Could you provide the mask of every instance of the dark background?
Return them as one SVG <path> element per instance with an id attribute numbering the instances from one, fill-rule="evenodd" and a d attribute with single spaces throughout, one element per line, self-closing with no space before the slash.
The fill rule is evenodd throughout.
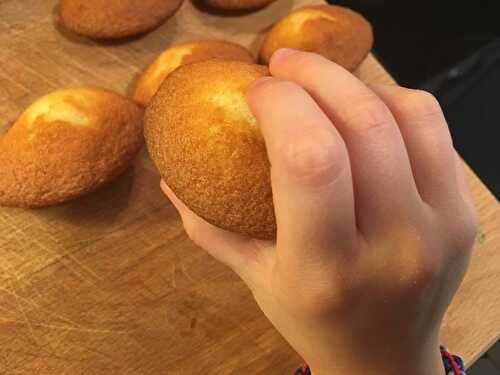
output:
<path id="1" fill-rule="evenodd" d="M 500 156 L 498 151 L 500 136 L 500 0 L 455 1 L 441 0 L 430 1 L 390 0 L 358 0 L 344 1 L 330 0 L 334 4 L 347 6 L 363 14 L 373 25 L 375 37 L 374 53 L 400 85 L 425 89 L 435 94 L 442 106 L 449 123 L 456 149 L 496 196 L 500 198 Z"/>

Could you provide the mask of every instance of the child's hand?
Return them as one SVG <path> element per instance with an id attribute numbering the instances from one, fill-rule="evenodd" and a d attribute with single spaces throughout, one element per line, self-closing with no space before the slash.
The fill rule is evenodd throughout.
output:
<path id="1" fill-rule="evenodd" d="M 276 245 L 248 239 L 214 227 L 195 215 L 162 183 L 163 188 L 180 212 L 187 232 L 196 243 L 236 271 L 249 286 L 263 312 L 310 366 L 314 375 L 357 375 L 384 374 L 441 375 L 443 371 L 438 348 L 438 333 L 442 318 L 466 270 L 478 223 L 460 161 L 453 147 L 445 119 L 437 102 L 429 93 L 392 86 L 368 87 L 342 68 L 317 55 L 281 49 L 273 57 L 270 67 L 273 78 L 260 79 L 248 90 L 248 101 L 262 128 L 272 169 L 272 184 L 278 229 Z"/>

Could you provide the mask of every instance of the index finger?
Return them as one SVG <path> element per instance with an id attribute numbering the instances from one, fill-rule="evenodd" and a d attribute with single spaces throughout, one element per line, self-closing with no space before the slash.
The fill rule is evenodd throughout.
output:
<path id="1" fill-rule="evenodd" d="M 291 255 L 299 262 L 315 262 L 315 260 L 337 255 L 331 248 L 332 242 L 347 250 L 357 234 L 355 222 L 353 190 L 348 155 L 344 142 L 335 128 L 316 103 L 303 88 L 292 82 L 267 77 L 258 81 L 251 86 L 247 93 L 249 104 L 257 119 L 265 139 L 268 155 L 271 165 L 271 180 L 278 231 L 277 235 L 278 247 L 288 249 L 287 258 Z"/>

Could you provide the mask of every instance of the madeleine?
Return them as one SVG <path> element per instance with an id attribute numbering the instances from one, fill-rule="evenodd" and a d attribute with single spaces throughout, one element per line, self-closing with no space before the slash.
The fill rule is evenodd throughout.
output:
<path id="1" fill-rule="evenodd" d="M 179 67 L 186 64 L 198 62 L 215 58 L 225 60 L 230 60 L 246 62 L 250 63 L 254 62 L 254 58 L 247 49 L 237 44 L 231 42 L 218 40 L 203 40 L 184 43 L 172 47 L 167 49 L 156 58 L 139 79 L 133 96 L 136 101 L 144 106 L 148 105 L 151 99 L 157 91 L 164 79 L 173 71 Z"/>
<path id="2" fill-rule="evenodd" d="M 209 60 L 180 67 L 168 76 L 146 110 L 145 121 L 145 137 L 149 152 L 164 180 L 174 192 L 189 208 L 209 222 L 221 228 L 256 238 L 269 239 L 274 238 L 276 229 L 270 181 L 270 167 L 263 138 L 259 126 L 246 101 L 245 91 L 253 81 L 269 74 L 265 66 L 232 61 Z"/>
<path id="3" fill-rule="evenodd" d="M 110 91 L 88 87 L 56 91 L 39 99 L 30 105 L 0 140 L 0 205 L 23 207 L 40 207 L 61 203 L 97 189 L 119 175 L 130 165 L 143 144 L 143 130 L 142 126 L 143 110 L 132 100 Z"/>
<path id="4" fill-rule="evenodd" d="M 273 53 L 280 48 L 288 48 L 317 53 L 351 71 L 355 70 L 364 59 L 372 48 L 373 40 L 372 28 L 369 22 L 359 14 L 350 9 L 338 6 L 322 5 L 305 7 L 295 10 L 275 24 L 266 36 L 260 50 L 259 57 L 262 63 L 268 64 Z"/>

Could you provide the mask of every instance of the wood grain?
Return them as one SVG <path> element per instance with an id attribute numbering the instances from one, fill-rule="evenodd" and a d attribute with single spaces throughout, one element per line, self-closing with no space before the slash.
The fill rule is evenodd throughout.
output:
<path id="1" fill-rule="evenodd" d="M 38 210 L 0 209 L 0 374 L 35 374 L 46 375 L 73 374 L 290 374 L 300 359 L 274 330 L 260 312 L 247 289 L 237 277 L 190 242 L 184 233 L 177 214 L 159 190 L 157 174 L 144 151 L 132 169 L 109 186 L 95 193 L 61 206 Z M 58 88 L 91 84 L 129 94 L 138 74 L 163 49 L 175 42 L 204 38 L 223 38 L 241 43 L 256 51 L 263 33 L 278 18 L 307 0 L 281 0 L 261 11 L 238 17 L 228 17 L 204 13 L 187 1 L 176 16 L 154 31 L 140 38 L 119 42 L 99 44 L 70 34 L 59 28 L 55 20 L 56 0 L 0 0 L 0 112 L 2 116 L 0 131 L 13 122 L 25 107 L 38 97 Z M 480 214 L 482 231 L 477 243 L 470 270 L 446 317 L 441 339 L 470 363 L 498 338 L 500 330 L 500 237 L 500 219 L 498 203 L 470 170 L 468 175 Z M 390 77 L 370 55 L 356 73 L 366 82 L 392 82 Z"/>

